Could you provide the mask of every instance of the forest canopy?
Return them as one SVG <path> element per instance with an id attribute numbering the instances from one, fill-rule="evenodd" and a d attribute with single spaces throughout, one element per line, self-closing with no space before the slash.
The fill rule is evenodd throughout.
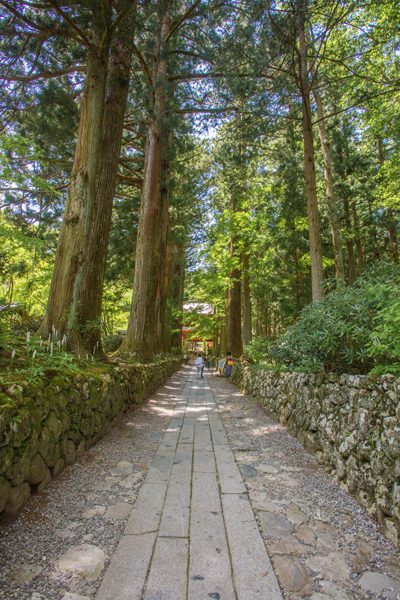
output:
<path id="1" fill-rule="evenodd" d="M 0 345 L 5 364 L 12 362 L 13 336 L 35 333 L 50 346 L 83 357 L 103 358 L 109 350 L 147 361 L 159 354 L 181 349 L 181 325 L 190 325 L 193 338 L 213 340 L 213 354 L 231 353 L 275 368 L 400 373 L 400 294 L 398 237 L 400 204 L 400 6 L 397 0 L 148 0 L 53 0 L 40 2 L 0 0 L 0 207 Z M 210 314 L 183 312 L 184 303 L 212 306 Z"/>

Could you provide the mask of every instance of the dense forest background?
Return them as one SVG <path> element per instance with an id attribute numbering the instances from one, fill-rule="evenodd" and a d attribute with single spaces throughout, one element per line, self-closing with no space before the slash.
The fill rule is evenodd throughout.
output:
<path id="1" fill-rule="evenodd" d="M 400 47 L 399 38 L 400 6 L 397 0 L 264 0 L 100 0 L 0 1 L 0 123 L 0 340 L 3 364 L 9 369 L 20 359 L 74 355 L 89 360 L 104 358 L 107 350 L 142 360 L 179 349 L 182 322 L 192 327 L 194 336 L 213 339 L 215 355 L 229 351 L 273 368 L 400 373 L 400 285 L 398 237 L 400 201 Z M 183 313 L 183 302 L 210 304 L 214 314 Z"/>

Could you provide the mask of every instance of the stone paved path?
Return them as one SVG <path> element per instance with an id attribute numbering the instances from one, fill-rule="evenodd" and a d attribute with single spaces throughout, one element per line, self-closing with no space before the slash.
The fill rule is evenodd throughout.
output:
<path id="1" fill-rule="evenodd" d="M 147 403 L 128 412 L 120 422 L 76 464 L 68 468 L 41 493 L 31 498 L 15 522 L 0 526 L 0 600 L 124 600 L 181 600 L 296 599 L 325 600 L 400 600 L 400 554 L 381 534 L 376 524 L 348 493 L 339 486 L 288 431 L 262 410 L 253 399 L 244 396 L 228 381 L 210 373 L 203 382 L 197 379 L 192 366 L 185 366 L 149 399 Z"/>
<path id="2" fill-rule="evenodd" d="M 181 394 L 177 397 L 173 415 L 139 493 L 124 534 L 106 572 L 96 600 L 183 600 L 212 599 L 241 600 L 279 600 L 282 595 L 252 510 L 246 488 L 229 444 L 212 390 L 205 380 L 200 380 L 192 367 Z"/>

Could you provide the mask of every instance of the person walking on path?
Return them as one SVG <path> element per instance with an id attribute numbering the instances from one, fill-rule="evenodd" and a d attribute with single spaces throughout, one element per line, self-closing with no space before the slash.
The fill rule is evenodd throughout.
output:
<path id="1" fill-rule="evenodd" d="M 218 372 L 221 377 L 223 377 L 224 376 L 225 360 L 223 357 L 218 360 Z"/>
<path id="2" fill-rule="evenodd" d="M 199 353 L 195 363 L 197 368 L 198 373 L 200 377 L 200 378 L 204 378 L 204 375 L 203 375 L 205 363 L 204 359 L 201 353 Z"/>
<path id="3" fill-rule="evenodd" d="M 228 379 L 231 376 L 233 368 L 234 361 L 232 356 L 231 352 L 228 352 L 226 356 L 225 363 L 225 375 Z"/>

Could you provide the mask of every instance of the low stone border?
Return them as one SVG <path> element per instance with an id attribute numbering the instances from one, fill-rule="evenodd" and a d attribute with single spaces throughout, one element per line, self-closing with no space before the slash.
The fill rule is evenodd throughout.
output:
<path id="1" fill-rule="evenodd" d="M 237 365 L 231 380 L 240 386 L 244 392 L 257 398 L 265 409 L 280 420 L 307 448 L 315 453 L 318 459 L 367 509 L 369 513 L 377 518 L 388 538 L 395 543 L 399 544 L 400 519 L 400 380 L 390 375 L 375 378 L 364 376 L 326 374 L 276 373 L 257 367 Z"/>
<path id="2" fill-rule="evenodd" d="M 109 429 L 111 425 L 130 407 L 141 402 L 164 383 L 169 376 L 180 367 L 181 358 L 172 358 L 147 365 L 133 365 L 122 363 L 114 365 L 94 365 L 84 374 L 75 375 L 58 373 L 47 380 L 33 383 L 23 382 L 11 386 L 0 393 L 0 514 L 15 515 L 32 493 L 44 489 L 52 478 L 58 475 L 66 465 L 72 464 Z"/>

